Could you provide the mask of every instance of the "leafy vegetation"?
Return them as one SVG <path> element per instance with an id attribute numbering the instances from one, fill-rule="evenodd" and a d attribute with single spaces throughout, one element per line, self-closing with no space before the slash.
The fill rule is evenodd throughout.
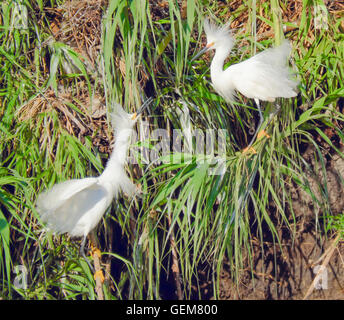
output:
<path id="1" fill-rule="evenodd" d="M 96 299 L 95 281 L 88 265 L 78 254 L 79 242 L 67 235 L 55 236 L 44 231 L 35 208 L 36 197 L 41 191 L 62 180 L 98 175 L 106 162 L 111 135 L 106 116 L 112 111 L 112 102 L 119 102 L 128 110 L 135 111 L 145 98 L 153 95 L 155 102 L 144 121 L 149 121 L 150 131 L 161 129 L 171 140 L 172 129 L 180 129 L 184 136 L 211 129 L 215 132 L 214 155 L 205 155 L 196 152 L 199 141 L 184 139 L 184 148 L 187 144 L 194 152 L 181 154 L 179 149 L 166 154 L 156 146 L 164 141 L 158 130 L 148 139 L 143 139 L 144 128 L 138 125 L 139 139 L 132 147 L 138 163 L 127 165 L 132 177 L 142 188 L 143 198 L 130 201 L 125 198 L 112 206 L 97 230 L 98 244 L 101 250 L 105 280 L 102 289 L 106 299 L 160 299 L 175 297 L 180 275 L 182 296 L 186 298 L 208 298 L 201 288 L 203 281 L 212 280 L 210 295 L 219 298 L 220 290 L 219 283 L 223 262 L 230 261 L 232 279 L 239 280 L 241 270 L 250 263 L 253 237 L 263 242 L 267 236 L 280 244 L 280 226 L 287 227 L 292 237 L 295 233 L 296 217 L 293 210 L 291 190 L 299 187 L 312 198 L 320 213 L 313 216 L 320 237 L 333 228 L 343 233 L 343 218 L 333 217 L 326 184 L 319 181 L 320 198 L 309 185 L 309 176 L 315 168 L 303 158 L 304 151 L 311 145 L 322 175 L 326 176 L 325 157 L 342 156 L 344 75 L 343 19 L 328 11 L 324 1 L 260 1 L 250 0 L 221 2 L 209 1 L 149 1 L 143 0 L 121 1 L 110 0 L 99 8 L 85 1 L 79 2 L 80 28 L 73 31 L 82 33 L 82 27 L 100 28 L 99 39 L 91 38 L 87 43 L 99 43 L 99 51 L 84 53 L 70 38 L 71 26 L 62 23 L 73 8 L 73 1 L 2 1 L 0 9 L 0 208 L 0 296 L 5 299 L 17 298 L 34 299 Z M 237 42 L 227 64 L 235 63 L 279 42 L 284 36 L 292 40 L 292 68 L 299 72 L 300 92 L 297 98 L 278 101 L 282 110 L 265 126 L 270 137 L 262 137 L 254 146 L 256 153 L 241 152 L 250 140 L 250 128 L 254 128 L 257 112 L 252 102 L 239 95 L 236 105 L 228 106 L 211 88 L 209 72 L 209 56 L 195 62 L 189 62 L 203 42 L 202 23 L 206 14 L 223 23 L 230 20 Z M 15 285 L 17 266 L 24 266 L 27 286 Z M 315 25 L 314 8 L 317 4 L 326 15 L 320 27 Z M 95 21 L 87 10 L 104 11 L 101 20 Z M 92 111 L 100 109 L 103 96 L 105 112 L 96 117 Z M 265 104 L 265 119 L 274 109 L 274 105 Z M 221 141 L 219 132 L 226 132 Z"/>

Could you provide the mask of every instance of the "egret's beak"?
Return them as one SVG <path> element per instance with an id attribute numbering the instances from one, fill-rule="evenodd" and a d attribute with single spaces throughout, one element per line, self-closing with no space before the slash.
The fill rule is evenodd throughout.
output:
<path id="1" fill-rule="evenodd" d="M 213 47 L 214 43 L 215 42 L 212 42 L 208 44 L 200 51 L 191 59 L 191 63 L 192 62 L 198 58 Z"/>
<path id="2" fill-rule="evenodd" d="M 152 103 L 153 99 L 151 96 L 150 98 L 146 100 L 143 104 L 132 116 L 132 120 L 135 120 L 148 106 Z"/>

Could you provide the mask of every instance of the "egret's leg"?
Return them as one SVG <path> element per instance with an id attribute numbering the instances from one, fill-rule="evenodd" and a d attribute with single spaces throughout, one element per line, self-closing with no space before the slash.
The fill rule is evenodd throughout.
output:
<path id="1" fill-rule="evenodd" d="M 247 147 L 247 149 L 251 147 L 256 138 L 261 126 L 262 126 L 264 119 L 260 105 L 259 100 L 257 99 L 255 99 L 256 104 L 257 104 L 259 115 L 259 122 L 256 130 L 254 135 L 249 144 Z"/>
<path id="2" fill-rule="evenodd" d="M 267 124 L 267 128 L 268 127 L 276 115 L 280 112 L 281 108 L 282 107 L 278 104 L 276 104 L 276 108 L 274 112 L 272 112 L 269 116 L 269 120 Z"/>
<path id="3" fill-rule="evenodd" d="M 94 272 L 94 268 L 93 267 L 90 263 L 85 254 L 85 250 L 84 246 L 85 248 L 86 238 L 88 236 L 84 236 L 82 242 L 81 241 L 80 253 L 87 263 L 92 271 L 93 272 Z"/>
<path id="4" fill-rule="evenodd" d="M 96 289 L 98 292 L 98 296 L 99 294 L 102 296 L 101 284 L 103 283 L 105 279 L 101 267 L 100 263 L 101 259 L 101 251 L 97 248 L 97 244 L 96 237 L 94 230 L 93 229 L 89 235 L 91 243 L 91 253 L 93 258 L 94 266 L 93 272 L 94 274 L 94 279 L 96 280 L 98 289 Z"/>

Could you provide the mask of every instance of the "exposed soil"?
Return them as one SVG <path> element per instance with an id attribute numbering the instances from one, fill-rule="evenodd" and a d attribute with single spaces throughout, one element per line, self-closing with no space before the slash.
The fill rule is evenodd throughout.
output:
<path id="1" fill-rule="evenodd" d="M 255 299 L 290 299 L 294 300 L 303 299 L 311 286 L 314 279 L 317 266 L 321 265 L 324 261 L 316 262 L 332 243 L 327 239 L 322 247 L 312 231 L 305 231 L 297 238 L 293 244 L 291 239 L 282 241 L 282 252 L 277 244 L 269 243 L 264 243 L 265 253 L 263 259 L 261 254 L 262 250 L 260 245 L 255 246 L 255 251 L 253 261 L 253 275 L 249 266 L 243 272 L 238 286 L 231 279 L 226 264 L 222 273 L 220 285 L 221 289 L 220 299 Z M 329 263 L 327 264 L 324 275 L 312 292 L 308 299 L 344 299 L 344 266 L 343 255 L 344 251 L 343 244 L 339 244 L 335 249 Z"/>
<path id="2" fill-rule="evenodd" d="M 321 203 L 321 193 L 326 185 L 328 192 L 330 209 L 332 214 L 342 213 L 344 208 L 343 184 L 339 181 L 344 178 L 344 160 L 338 156 L 334 156 L 331 160 L 326 161 L 326 179 L 314 156 L 315 150 L 309 147 L 304 154 L 304 159 L 310 164 L 309 181 L 310 187 L 316 196 L 318 203 L 308 194 L 300 188 L 292 188 L 293 200 L 292 206 L 295 216 L 295 221 L 291 226 L 295 230 L 293 239 L 289 230 L 280 229 L 281 245 L 268 239 L 262 246 L 260 241 L 253 241 L 253 262 L 252 271 L 248 262 L 245 270 L 241 270 L 241 276 L 238 284 L 234 283 L 231 279 L 228 265 L 224 265 L 220 283 L 221 291 L 220 299 L 303 299 L 310 288 L 320 265 L 324 264 L 326 268 L 322 280 L 317 281 L 315 287 L 307 298 L 312 299 L 344 299 L 344 242 L 334 243 L 335 239 L 319 238 L 323 227 L 320 218 L 325 204 Z M 326 263 L 326 257 L 330 260 Z"/>

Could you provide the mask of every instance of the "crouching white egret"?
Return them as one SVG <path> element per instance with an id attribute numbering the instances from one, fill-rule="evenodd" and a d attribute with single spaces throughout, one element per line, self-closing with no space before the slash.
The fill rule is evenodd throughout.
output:
<path id="1" fill-rule="evenodd" d="M 297 94 L 296 89 L 298 82 L 292 79 L 287 63 L 291 50 L 291 46 L 289 42 L 284 40 L 282 44 L 275 48 L 271 48 L 259 53 L 248 59 L 239 63 L 231 65 L 227 69 L 223 70 L 224 62 L 234 45 L 234 41 L 228 24 L 220 27 L 205 18 L 204 24 L 204 28 L 207 38 L 207 45 L 191 60 L 193 61 L 208 50 L 216 50 L 210 67 L 211 79 L 215 91 L 220 95 L 228 102 L 233 102 L 236 90 L 248 98 L 254 99 L 257 105 L 260 119 L 258 126 L 252 139 L 249 145 L 250 147 L 253 142 L 263 122 L 263 117 L 259 100 L 265 101 L 274 102 L 276 98 L 282 97 L 287 98 L 295 97 Z"/>
<path id="2" fill-rule="evenodd" d="M 83 237 L 80 252 L 88 263 L 84 251 L 85 240 L 89 232 L 96 227 L 105 212 L 111 203 L 113 199 L 119 196 L 121 190 L 129 196 L 133 196 L 138 189 L 132 182 L 127 175 L 124 168 L 126 160 L 129 143 L 133 128 L 140 114 L 151 103 L 152 99 L 150 97 L 135 114 L 129 114 L 124 111 L 120 105 L 116 104 L 112 117 L 112 125 L 114 129 L 114 135 L 115 141 L 112 153 L 103 172 L 100 176 L 81 179 L 75 179 L 63 182 L 56 185 L 51 189 L 40 194 L 37 200 L 37 210 L 41 217 L 42 221 L 46 223 L 47 228 L 57 234 L 68 233 L 73 237 Z"/>

